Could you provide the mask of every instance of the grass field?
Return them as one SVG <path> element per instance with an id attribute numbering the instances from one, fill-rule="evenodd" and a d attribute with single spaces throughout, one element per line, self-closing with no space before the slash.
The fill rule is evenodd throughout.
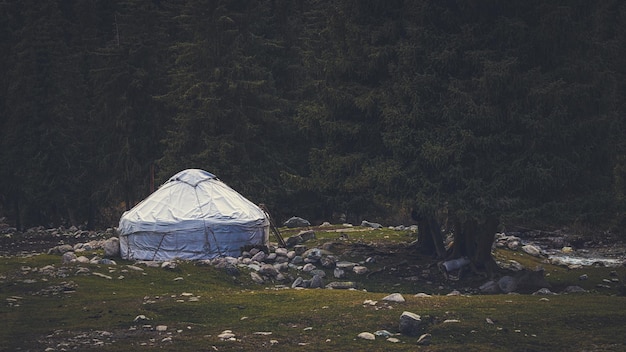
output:
<path id="1" fill-rule="evenodd" d="M 626 268 L 587 267 L 575 270 L 548 265 L 539 259 L 517 252 L 498 250 L 495 254 L 500 261 L 514 259 L 527 267 L 543 265 L 554 291 L 569 285 L 582 286 L 588 293 L 541 296 L 526 294 L 492 295 L 466 294 L 447 296 L 452 289 L 474 286 L 477 281 L 442 282 L 401 280 L 385 271 L 368 277 L 352 275 L 345 279 L 359 282 L 358 290 L 290 289 L 290 282 L 261 285 L 252 282 L 246 268 L 239 276 L 231 277 L 215 267 L 180 261 L 175 269 L 150 268 L 116 258 L 117 265 L 74 264 L 62 265 L 60 256 L 42 254 L 23 257 L 0 257 L 0 351 L 47 351 L 80 350 L 116 351 L 147 350 L 189 351 L 263 351 L 267 350 L 356 351 L 626 351 L 626 298 L 618 294 L 626 273 Z M 343 250 L 359 244 L 395 246 L 413 241 L 411 233 L 387 230 L 350 231 L 349 241 L 337 247 Z M 399 318 L 404 310 L 419 314 L 424 322 L 424 332 L 432 335 L 429 345 L 417 345 L 418 336 L 398 335 Z M 316 229 L 317 238 L 306 245 L 312 247 L 334 240 L 339 232 L 335 227 L 325 230 Z M 371 266 L 371 270 L 388 269 L 391 263 L 406 262 L 405 253 L 387 256 Z M 391 342 L 381 335 L 373 341 L 357 338 L 358 333 L 388 330 L 398 342 Z M 400 303 L 384 302 L 382 298 L 393 292 L 401 292 L 407 301 Z M 235 338 L 224 340 L 219 336 L 226 330 L 231 331 Z M 408 264 L 417 263 L 424 258 L 411 257 Z M 431 297 L 415 297 L 420 292 L 428 293 Z M 588 280 L 578 280 L 581 274 L 587 274 Z M 374 304 L 364 304 L 365 300 L 378 301 Z"/>

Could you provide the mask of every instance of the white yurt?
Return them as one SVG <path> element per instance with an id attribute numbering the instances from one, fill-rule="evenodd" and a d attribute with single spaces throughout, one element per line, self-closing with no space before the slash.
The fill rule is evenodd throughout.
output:
<path id="1" fill-rule="evenodd" d="M 210 173 L 199 169 L 187 169 L 173 176 L 151 195 L 121 216 L 119 230 L 121 257 L 125 259 L 163 261 L 175 259 L 184 259 L 188 260 L 209 259 L 222 256 L 239 256 L 243 246 L 264 246 L 268 244 L 269 236 L 269 219 L 264 211 Z"/>

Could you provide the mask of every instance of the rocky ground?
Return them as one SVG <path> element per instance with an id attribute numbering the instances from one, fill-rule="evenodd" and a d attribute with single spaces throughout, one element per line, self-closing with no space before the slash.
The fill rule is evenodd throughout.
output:
<path id="1" fill-rule="evenodd" d="M 338 263 L 344 264 L 351 261 L 364 263 L 363 268 L 369 266 L 367 260 L 375 260 L 379 269 L 366 271 L 360 276 L 364 280 L 392 275 L 401 280 L 428 281 L 442 289 L 442 293 L 455 292 L 458 287 L 463 293 L 480 293 L 479 287 L 486 282 L 485 278 L 476 276 L 460 280 L 443 276 L 437 263 L 431 259 L 431 264 L 426 263 L 424 259 L 416 260 L 414 245 L 406 243 L 354 243 L 341 240 L 344 235 L 338 232 L 336 240 L 329 241 L 320 247 L 320 257 L 311 265 L 313 273 L 318 268 L 325 268 L 323 252 L 327 250 L 338 255 L 333 267 L 339 267 Z M 545 256 L 567 253 L 585 258 L 608 259 L 623 263 L 626 258 L 626 246 L 617 236 L 606 234 L 582 238 L 563 231 L 550 232 L 534 230 L 528 230 L 497 235 L 495 245 L 501 248 L 508 248 L 521 251 L 523 246 L 533 246 Z M 5 224 L 0 224 L 0 256 L 18 256 L 47 253 L 52 249 L 65 245 L 79 250 L 86 247 L 101 248 L 106 240 L 117 235 L 114 229 L 91 231 L 74 227 L 70 228 L 33 228 L 23 232 L 19 232 Z M 43 345 L 52 346 L 50 350 L 62 345 L 74 348 L 87 345 L 94 346 L 110 344 L 115 339 L 119 339 L 119 334 L 114 338 L 111 332 L 103 331 L 93 331 L 77 335 L 59 330 L 42 341 Z M 271 262 L 254 257 L 259 252 L 252 252 L 241 258 L 236 264 L 250 263 L 250 273 L 254 281 L 261 283 L 269 277 L 273 277 L 273 282 L 280 283 L 275 279 L 279 272 L 264 272 L 276 265 L 276 256 L 289 257 L 288 251 L 273 249 L 274 258 Z M 291 277 L 279 282 L 286 286 L 297 287 L 315 287 L 315 275 L 305 273 L 303 261 L 302 278 Z M 74 290 L 71 280 L 62 285 L 52 286 L 37 294 L 52 295 Z M 324 279 L 324 283 L 341 282 L 341 277 L 335 277 L 331 274 Z M 227 261 L 214 261 L 211 265 L 220 266 L 229 265 Z M 309 260 L 316 256 L 302 254 L 303 260 Z M 51 270 L 58 274 L 63 268 L 54 266 Z M 125 334 L 146 333 L 142 331 L 130 331 Z M 285 263 L 293 263 L 293 258 L 289 258 Z M 344 270 L 354 270 L 354 266 L 349 267 Z M 254 264 L 260 267 L 253 270 Z M 157 334 L 153 328 L 150 333 Z"/>

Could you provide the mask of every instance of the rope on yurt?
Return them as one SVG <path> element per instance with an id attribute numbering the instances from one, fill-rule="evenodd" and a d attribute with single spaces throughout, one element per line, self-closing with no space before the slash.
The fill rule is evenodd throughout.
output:
<path id="1" fill-rule="evenodd" d="M 161 247 L 165 237 L 168 234 L 166 233 L 164 234 L 163 234 L 158 246 L 155 251 L 153 256 L 152 261 L 154 261 L 158 252 L 159 251 Z"/>

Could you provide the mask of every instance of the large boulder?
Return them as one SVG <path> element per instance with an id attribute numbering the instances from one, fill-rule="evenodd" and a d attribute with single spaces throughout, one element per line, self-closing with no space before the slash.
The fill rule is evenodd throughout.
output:
<path id="1" fill-rule="evenodd" d="M 299 217 L 294 216 L 284 222 L 284 226 L 291 228 L 302 227 L 311 226 L 310 222 L 309 221 Z"/>
<path id="2" fill-rule="evenodd" d="M 419 336 L 421 332 L 422 328 L 422 321 L 420 316 L 416 314 L 411 312 L 406 311 L 401 314 L 399 325 L 399 330 L 403 335 L 412 336 Z"/>
<path id="3" fill-rule="evenodd" d="M 119 238 L 115 237 L 110 237 L 112 238 L 107 239 L 104 244 L 103 246 L 104 250 L 104 256 L 107 257 L 119 257 L 120 255 L 120 243 Z"/>

